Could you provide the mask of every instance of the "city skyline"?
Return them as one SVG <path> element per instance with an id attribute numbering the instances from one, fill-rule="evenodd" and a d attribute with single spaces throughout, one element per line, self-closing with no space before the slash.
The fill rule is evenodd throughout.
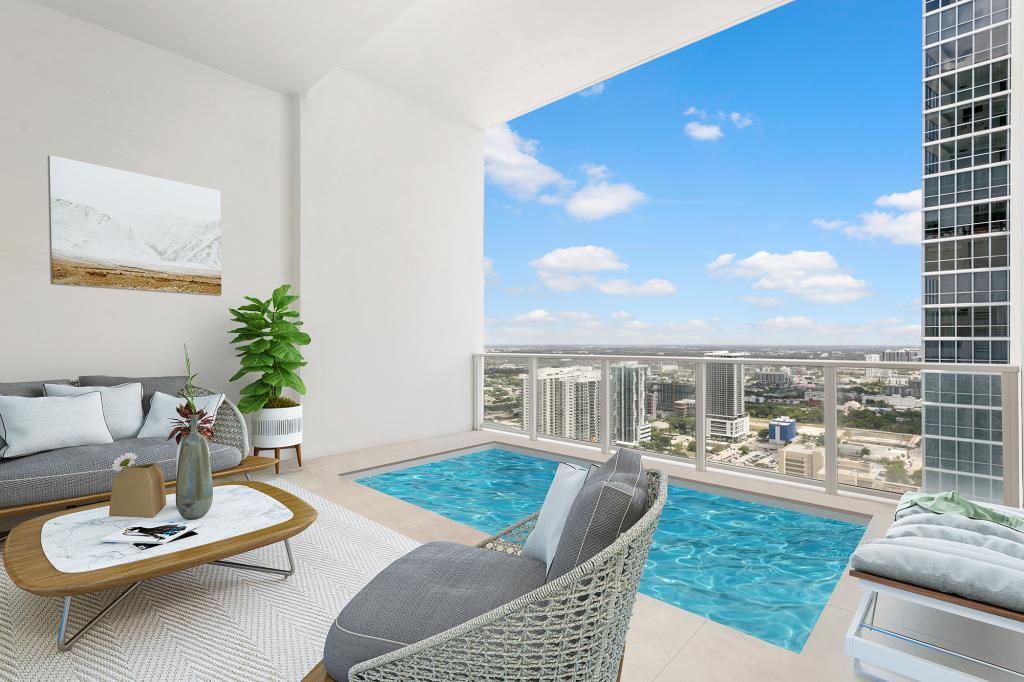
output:
<path id="1" fill-rule="evenodd" d="M 920 150 L 907 142 L 920 136 L 920 15 L 914 3 L 799 1 L 494 128 L 485 134 L 487 189 L 485 200 L 486 340 L 487 344 L 830 344 L 915 345 L 920 342 Z M 869 81 L 857 76 L 874 67 L 888 77 Z M 865 140 L 886 154 L 864 154 Z M 827 53 L 830 59 L 806 61 L 806 54 Z M 872 35 L 872 49 L 864 50 L 864 35 Z M 751 50 L 767 58 L 751 62 Z"/>

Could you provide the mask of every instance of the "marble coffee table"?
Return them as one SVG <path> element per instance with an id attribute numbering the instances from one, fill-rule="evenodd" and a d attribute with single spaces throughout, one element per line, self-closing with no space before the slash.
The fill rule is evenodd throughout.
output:
<path id="1" fill-rule="evenodd" d="M 12 530 L 3 547 L 5 567 L 12 580 L 19 588 L 38 595 L 63 597 L 63 608 L 57 635 L 58 650 L 65 651 L 143 581 L 204 564 L 210 564 L 288 576 L 294 572 L 295 566 L 288 540 L 312 524 L 317 515 L 315 509 L 292 494 L 262 482 L 231 482 L 214 486 L 214 501 L 209 513 L 195 522 L 198 526 L 195 536 L 143 550 L 130 545 L 100 542 L 102 538 L 116 531 L 143 522 L 136 518 L 108 516 L 108 505 L 96 505 L 50 514 L 25 521 Z M 68 636 L 67 628 L 73 596 L 126 586 L 124 590 L 74 635 Z M 230 561 L 226 558 L 282 541 L 288 561 L 287 569 Z M 184 521 L 175 510 L 173 495 L 168 495 L 168 504 L 160 514 L 144 523 Z"/>

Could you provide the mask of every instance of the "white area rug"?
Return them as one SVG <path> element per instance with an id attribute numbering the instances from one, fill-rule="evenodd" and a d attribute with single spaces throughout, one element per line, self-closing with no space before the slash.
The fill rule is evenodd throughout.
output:
<path id="1" fill-rule="evenodd" d="M 415 541 L 289 483 L 272 480 L 275 485 L 302 498 L 319 511 L 315 524 L 291 541 L 298 571 L 289 578 L 214 566 L 203 566 L 144 582 L 66 653 L 57 653 L 55 637 L 63 600 L 38 596 L 21 591 L 0 570 L 0 681 L 47 680 L 94 682 L 99 680 L 198 681 L 242 680 L 299 681 L 322 657 L 323 645 L 330 623 L 353 595 L 384 567 L 418 545 Z M 121 590 L 74 597 L 70 630 L 74 633 Z M 286 567 L 283 545 L 278 544 L 239 556 L 243 561 Z"/>

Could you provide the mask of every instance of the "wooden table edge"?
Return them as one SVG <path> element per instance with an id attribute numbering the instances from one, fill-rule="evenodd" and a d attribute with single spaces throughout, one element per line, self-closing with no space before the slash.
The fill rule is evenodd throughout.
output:
<path id="1" fill-rule="evenodd" d="M 13 529 L 3 545 L 4 566 L 15 585 L 28 592 L 43 596 L 71 596 L 98 592 L 165 575 L 233 556 L 291 538 L 309 527 L 317 518 L 317 511 L 307 503 L 291 493 L 266 483 L 253 481 L 218 482 L 215 487 L 238 485 L 249 487 L 264 493 L 286 506 L 293 514 L 292 518 L 272 526 L 204 545 L 125 564 L 85 572 L 67 573 L 58 571 L 46 557 L 41 544 L 41 528 L 50 518 L 108 505 L 104 503 L 53 513 L 27 520 Z"/>

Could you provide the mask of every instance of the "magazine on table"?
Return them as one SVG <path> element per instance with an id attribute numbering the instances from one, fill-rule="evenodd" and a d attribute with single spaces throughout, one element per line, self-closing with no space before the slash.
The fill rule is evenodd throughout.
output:
<path id="1" fill-rule="evenodd" d="M 195 535 L 197 523 L 168 523 L 152 525 L 134 525 L 104 537 L 102 541 L 108 543 L 120 543 L 151 546 L 159 546 L 186 536 Z"/>

